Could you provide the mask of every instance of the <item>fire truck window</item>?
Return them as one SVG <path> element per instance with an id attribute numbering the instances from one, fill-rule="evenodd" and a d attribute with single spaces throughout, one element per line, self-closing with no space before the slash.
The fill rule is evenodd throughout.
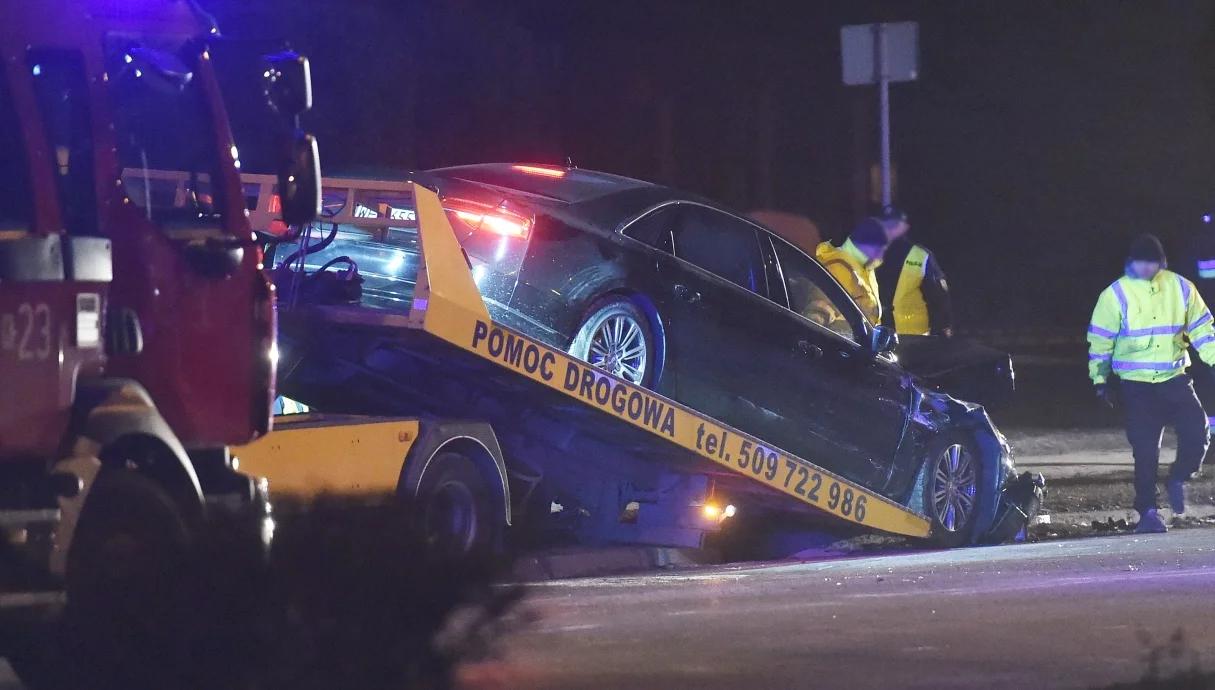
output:
<path id="1" fill-rule="evenodd" d="M 115 133 L 124 189 L 131 202 L 151 220 L 168 232 L 203 227 L 219 227 L 220 188 L 211 181 L 218 167 L 219 155 L 207 95 L 197 70 L 202 48 L 191 42 L 178 46 L 134 44 L 118 36 L 107 41 L 106 65 L 115 121 Z"/>
<path id="2" fill-rule="evenodd" d="M 0 69 L 0 151 L 6 152 L 0 158 L 0 232 L 8 230 L 30 230 L 32 226 L 32 205 L 25 145 L 15 105 L 13 101 L 6 76 Z"/>
<path id="3" fill-rule="evenodd" d="M 93 146 L 86 74 L 82 56 L 75 51 L 34 49 L 29 51 L 27 60 L 53 161 L 63 219 L 68 232 L 74 234 L 98 234 L 94 177 Z"/>

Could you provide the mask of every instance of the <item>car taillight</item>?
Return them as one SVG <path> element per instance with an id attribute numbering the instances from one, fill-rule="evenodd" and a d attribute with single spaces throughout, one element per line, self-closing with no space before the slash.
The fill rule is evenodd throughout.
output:
<path id="1" fill-rule="evenodd" d="M 531 219 L 501 207 L 493 207 L 464 200 L 446 199 L 443 204 L 446 210 L 475 230 L 486 231 L 502 236 L 525 239 L 529 236 L 532 224 Z"/>

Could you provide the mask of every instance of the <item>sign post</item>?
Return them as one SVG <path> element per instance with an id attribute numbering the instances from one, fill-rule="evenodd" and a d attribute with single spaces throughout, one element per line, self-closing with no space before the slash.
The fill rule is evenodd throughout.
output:
<path id="1" fill-rule="evenodd" d="M 891 82 L 915 81 L 918 75 L 918 24 L 914 22 L 902 22 L 845 26 L 841 28 L 842 77 L 845 85 L 877 85 L 879 90 L 879 119 L 880 133 L 881 195 L 883 206 L 892 202 L 891 185 L 890 123 L 889 86 Z"/>

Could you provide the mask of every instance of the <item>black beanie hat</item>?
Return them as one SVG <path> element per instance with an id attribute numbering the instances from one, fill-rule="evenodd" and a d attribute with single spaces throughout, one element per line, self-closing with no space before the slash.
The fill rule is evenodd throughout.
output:
<path id="1" fill-rule="evenodd" d="M 1162 245 L 1160 241 L 1155 235 L 1149 234 L 1143 234 L 1133 240 L 1131 244 L 1128 256 L 1131 261 L 1145 261 L 1161 263 L 1162 264 L 1166 262 L 1166 256 Z"/>
<path id="2" fill-rule="evenodd" d="M 885 247 L 888 241 L 885 229 L 879 220 L 869 217 L 857 224 L 850 234 L 850 238 L 855 245 L 879 246 Z"/>

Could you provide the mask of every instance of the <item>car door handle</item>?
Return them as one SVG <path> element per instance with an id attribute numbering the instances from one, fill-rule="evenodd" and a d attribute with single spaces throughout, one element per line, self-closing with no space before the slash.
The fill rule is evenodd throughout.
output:
<path id="1" fill-rule="evenodd" d="M 797 345 L 799 352 L 811 359 L 817 359 L 823 356 L 824 352 L 822 348 L 806 340 L 800 340 Z"/>
<path id="2" fill-rule="evenodd" d="M 676 297 L 690 304 L 695 304 L 701 300 L 701 293 L 680 284 L 676 284 L 673 289 Z"/>

